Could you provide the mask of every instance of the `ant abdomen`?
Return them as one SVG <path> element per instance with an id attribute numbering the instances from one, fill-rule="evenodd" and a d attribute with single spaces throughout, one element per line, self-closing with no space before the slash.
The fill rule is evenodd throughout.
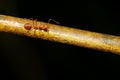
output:
<path id="1" fill-rule="evenodd" d="M 25 29 L 30 30 L 32 27 L 33 26 L 29 23 L 26 23 L 24 26 Z"/>

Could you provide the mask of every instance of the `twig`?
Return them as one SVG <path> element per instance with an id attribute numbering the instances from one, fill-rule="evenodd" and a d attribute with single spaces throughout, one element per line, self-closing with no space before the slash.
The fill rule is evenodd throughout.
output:
<path id="1" fill-rule="evenodd" d="M 36 22 L 42 26 L 46 25 L 47 24 L 49 26 L 48 31 L 32 29 L 30 30 L 26 30 L 24 27 L 25 24 L 28 23 L 32 24 L 33 21 L 28 19 L 25 19 L 14 17 L 4 15 L 0 15 L 0 31 L 7 32 L 9 32 L 13 33 L 20 34 L 33 37 L 39 38 L 47 40 L 59 42 L 64 43 L 70 44 L 78 46 L 86 47 L 87 48 L 91 48 L 99 50 L 111 52 L 117 54 L 119 54 L 120 56 L 120 37 L 111 35 L 104 34 L 93 32 L 82 30 L 71 28 L 63 26 L 51 24 L 48 24 L 44 22 L 40 22 L 38 21 Z"/>

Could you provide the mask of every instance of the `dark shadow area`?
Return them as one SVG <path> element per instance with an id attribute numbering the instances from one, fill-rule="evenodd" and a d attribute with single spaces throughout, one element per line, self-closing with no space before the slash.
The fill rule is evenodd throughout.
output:
<path id="1" fill-rule="evenodd" d="M 59 43 L 38 39 L 7 33 L 0 32 L 0 53 L 1 73 L 2 73 L 1 80 L 68 80 L 72 79 L 74 80 L 87 79 L 85 80 L 94 79 L 94 80 L 101 79 L 119 79 L 119 76 L 117 72 L 120 72 L 120 56 L 107 52 L 99 51 L 70 45 Z M 120 24 L 119 21 L 120 15 L 119 8 L 120 10 L 119 2 L 112 1 L 114 2 L 109 1 L 109 3 L 104 1 L 96 1 L 92 0 L 72 1 L 64 1 L 38 0 L 30 1 L 32 0 L 10 0 L 12 5 L 12 1 L 14 2 L 13 6 L 9 7 L 7 0 L 6 2 L 1 0 L 0 3 L 4 3 L 4 6 L 0 7 L 0 13 L 25 18 L 32 18 L 36 19 L 36 18 L 41 21 L 47 22 L 50 18 L 60 22 L 61 25 L 67 26 L 75 28 L 87 30 L 97 32 L 120 36 L 119 31 L 120 27 L 119 29 Z M 6 3 L 8 7 L 4 7 L 5 5 Z M 14 7 L 16 8 L 11 8 Z"/>

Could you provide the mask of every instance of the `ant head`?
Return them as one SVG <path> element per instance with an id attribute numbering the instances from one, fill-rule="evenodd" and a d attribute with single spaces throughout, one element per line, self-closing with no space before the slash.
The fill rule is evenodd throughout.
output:
<path id="1" fill-rule="evenodd" d="M 42 30 L 47 31 L 48 31 L 48 25 L 44 25 L 44 28 L 43 26 Z"/>

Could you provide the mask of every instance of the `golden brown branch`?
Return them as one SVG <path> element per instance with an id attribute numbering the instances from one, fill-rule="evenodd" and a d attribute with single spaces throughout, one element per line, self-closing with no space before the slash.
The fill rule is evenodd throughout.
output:
<path id="1" fill-rule="evenodd" d="M 49 24 L 42 22 L 37 21 L 37 24 L 41 24 L 39 25 L 43 26 L 47 24 L 49 26 L 49 30 L 48 31 L 32 29 L 30 30 L 26 30 L 24 27 L 25 24 L 28 23 L 32 24 L 34 22 L 31 20 L 25 19 L 14 17 L 4 15 L 0 15 L 0 31 L 9 32 L 20 34 L 33 37 L 39 38 L 47 40 L 59 42 L 64 43 L 70 44 L 74 45 L 79 46 L 90 48 L 91 48 L 104 51 L 112 52 L 118 54 L 120 54 L 120 37 L 111 35 L 104 34 L 93 32 L 82 30 L 71 28 L 63 26 L 51 24 Z"/>

